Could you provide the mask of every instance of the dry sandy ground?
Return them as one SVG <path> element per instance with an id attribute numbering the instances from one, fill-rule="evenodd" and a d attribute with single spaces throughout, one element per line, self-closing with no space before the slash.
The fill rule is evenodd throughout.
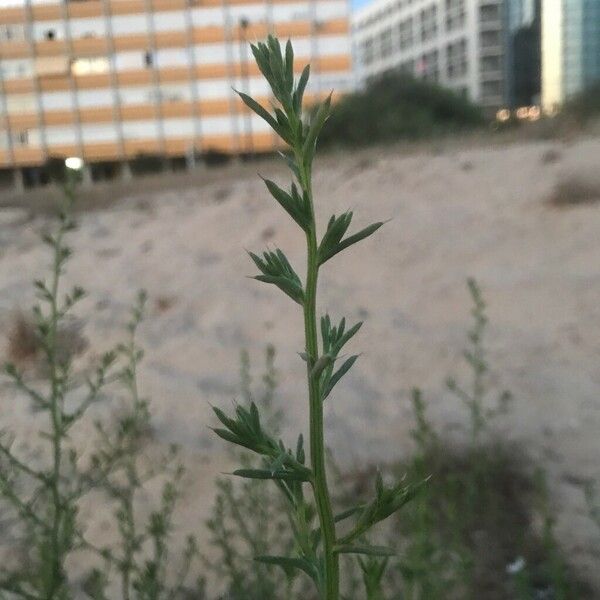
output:
<path id="1" fill-rule="evenodd" d="M 410 447 L 409 434 L 412 422 L 408 390 L 417 384 L 424 389 L 434 420 L 453 435 L 463 414 L 457 401 L 443 387 L 447 374 L 465 375 L 460 357 L 471 310 L 464 279 L 476 276 L 488 301 L 491 324 L 488 338 L 495 385 L 511 389 L 515 397 L 512 412 L 497 425 L 503 435 L 522 444 L 549 469 L 552 499 L 559 511 L 558 533 L 576 563 L 591 570 L 600 535 L 587 516 L 581 482 L 587 478 L 600 479 L 600 204 L 558 209 L 544 203 L 557 181 L 568 173 L 594 178 L 600 167 L 600 138 L 571 142 L 515 144 L 498 147 L 446 145 L 433 152 L 396 149 L 328 156 L 316 175 L 316 195 L 321 223 L 331 213 L 353 208 L 357 226 L 381 219 L 392 219 L 376 236 L 328 263 L 322 274 L 320 307 L 334 316 L 366 321 L 352 348 L 364 354 L 327 404 L 328 439 L 342 464 L 397 458 Z M 249 168 L 214 171 L 209 179 L 173 176 L 172 190 L 133 192 L 110 209 L 84 213 L 71 240 L 76 252 L 66 279 L 83 285 L 90 294 L 79 309 L 86 337 L 95 342 L 80 360 L 83 365 L 121 336 L 121 328 L 137 287 L 149 290 L 149 314 L 140 334 L 147 355 L 140 373 L 143 392 L 151 398 L 158 442 L 182 444 L 190 483 L 179 520 L 199 530 L 212 500 L 212 477 L 227 466 L 224 447 L 206 427 L 212 422 L 209 403 L 229 405 L 237 393 L 240 348 L 248 348 L 258 370 L 266 343 L 275 344 L 282 381 L 278 398 L 295 430 L 306 425 L 301 348 L 301 316 L 296 305 L 274 289 L 244 277 L 254 272 L 244 250 L 280 246 L 303 272 L 303 239 Z M 37 240 L 44 218 L 26 219 L 21 212 L 9 208 L 0 214 L 0 278 L 2 321 L 5 331 L 12 310 L 32 303 L 31 279 L 42 275 L 48 259 L 47 249 Z M 17 424 L 25 439 L 34 440 L 34 425 L 24 404 L 5 389 L 0 409 L 3 424 Z M 269 161 L 258 168 L 284 181 L 285 171 Z M 111 516 L 95 509 L 91 527 L 104 528 Z M 542 158 L 549 149 L 557 149 L 559 159 L 549 164 Z"/>

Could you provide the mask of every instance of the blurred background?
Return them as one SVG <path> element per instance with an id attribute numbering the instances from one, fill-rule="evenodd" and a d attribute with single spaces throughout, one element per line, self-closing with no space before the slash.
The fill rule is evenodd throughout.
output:
<path id="1" fill-rule="evenodd" d="M 333 91 L 335 111 L 322 133 L 314 176 L 319 223 L 350 208 L 358 225 L 390 218 L 379 234 L 324 269 L 318 306 L 336 318 L 366 321 L 351 347 L 362 355 L 326 408 L 327 439 L 337 466 L 334 476 L 347 497 L 359 497 L 371 487 L 374 469 L 432 479 L 436 484 L 380 535 L 398 546 L 401 559 L 389 562 L 383 598 L 600 598 L 600 443 L 600 2 L 596 0 L 365 0 L 353 4 L 339 0 L 0 0 L 0 351 L 34 382 L 43 382 L 39 345 L 28 308 L 36 301 L 32 281 L 46 274 L 50 256 L 39 235 L 51 225 L 67 172 L 78 174 L 77 229 L 69 235 L 74 254 L 65 275 L 66 285 L 79 284 L 88 292 L 63 333 L 64 350 L 85 374 L 104 350 L 119 341 L 138 287 L 147 290 L 148 302 L 138 341 L 146 353 L 139 370 L 141 391 L 150 401 L 149 455 L 179 444 L 185 471 L 171 543 L 181 549 L 186 532 L 195 532 L 207 557 L 198 569 L 208 578 L 208 597 L 247 600 L 298 598 L 299 591 L 277 596 L 276 573 L 248 562 L 257 537 L 271 535 L 253 510 L 268 498 L 244 505 L 244 493 L 218 479 L 234 459 L 206 426 L 215 425 L 209 404 L 230 407 L 232 399 L 260 399 L 286 437 L 307 426 L 300 311 L 270 289 L 246 278 L 253 268 L 244 252 L 279 246 L 304 270 L 303 240 L 269 196 L 256 172 L 287 185 L 289 174 L 275 152 L 284 148 L 266 124 L 246 109 L 233 90 L 243 91 L 267 106 L 272 95 L 253 60 L 250 44 L 274 33 L 293 42 L 297 73 L 311 63 L 306 102 L 314 105 Z M 14 433 L 28 453 L 40 455 L 39 420 L 17 390 L 2 381 L 1 428 Z M 81 507 L 91 534 L 110 544 L 115 522 L 110 502 L 96 501 Z M 219 523 L 236 518 L 235 507 L 246 510 L 258 529 L 227 549 Z M 92 422 L 72 432 L 72 442 L 85 450 L 93 443 Z M 112 421 L 116 408 L 110 398 L 93 415 Z M 152 485 L 140 501 L 143 514 L 158 496 Z M 72 567 L 81 579 L 93 561 L 83 556 Z M 222 557 L 239 558 L 238 571 Z"/>

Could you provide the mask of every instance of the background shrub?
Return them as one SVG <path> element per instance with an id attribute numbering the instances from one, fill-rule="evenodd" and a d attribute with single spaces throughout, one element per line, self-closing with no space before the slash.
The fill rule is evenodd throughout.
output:
<path id="1" fill-rule="evenodd" d="M 450 90 L 403 73 L 389 73 L 371 82 L 366 89 L 346 96 L 337 105 L 320 136 L 319 144 L 357 146 L 383 142 L 392 142 L 399 139 L 418 139 L 441 133 L 476 127 L 485 123 L 481 110 L 467 99 Z"/>

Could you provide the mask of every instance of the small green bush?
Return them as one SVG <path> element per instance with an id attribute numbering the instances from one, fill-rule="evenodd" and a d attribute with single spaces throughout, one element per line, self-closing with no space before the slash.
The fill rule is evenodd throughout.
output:
<path id="1" fill-rule="evenodd" d="M 600 116 L 600 81 L 597 81 L 566 102 L 563 108 L 563 112 L 573 117 L 582 123 L 592 118 Z"/>
<path id="2" fill-rule="evenodd" d="M 438 134 L 473 128 L 484 124 L 484 119 L 481 110 L 467 99 L 450 90 L 429 82 L 419 80 L 407 74 L 399 73 L 389 73 L 370 83 L 366 89 L 346 96 L 339 102 L 322 131 L 320 138 L 320 145 L 334 145 L 357 146 L 407 139 L 414 140 Z"/>

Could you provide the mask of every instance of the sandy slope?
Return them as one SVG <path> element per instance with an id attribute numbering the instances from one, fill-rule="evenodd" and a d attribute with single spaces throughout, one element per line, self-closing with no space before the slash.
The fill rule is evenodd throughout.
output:
<path id="1" fill-rule="evenodd" d="M 503 434 L 526 445 L 549 469 L 553 499 L 560 508 L 559 533 L 580 565 L 593 565 L 592 549 L 600 536 L 586 516 L 580 479 L 600 476 L 600 205 L 558 210 L 543 202 L 564 173 L 593 173 L 600 168 L 600 139 L 569 144 L 517 144 L 496 148 L 448 146 L 434 153 L 377 152 L 329 156 L 315 178 L 321 223 L 331 212 L 354 208 L 357 225 L 384 218 L 392 219 L 377 236 L 329 263 L 323 272 L 320 305 L 336 318 L 363 319 L 367 323 L 351 348 L 364 353 L 354 369 L 327 404 L 327 424 L 331 443 L 342 462 L 392 459 L 409 447 L 408 431 L 412 425 L 408 392 L 413 385 L 423 386 L 434 419 L 455 435 L 460 405 L 443 388 L 446 375 L 463 373 L 460 358 L 470 307 L 465 285 L 466 276 L 477 277 L 488 301 L 491 328 L 488 340 L 497 385 L 511 389 L 515 397 L 513 412 L 498 425 Z M 278 397 L 295 429 L 305 422 L 302 364 L 296 353 L 302 348 L 300 315 L 296 306 L 273 289 L 244 278 L 253 271 L 243 249 L 259 250 L 266 244 L 283 247 L 302 273 L 302 237 L 268 197 L 259 180 L 246 169 L 235 179 L 230 170 L 205 185 L 173 178 L 173 192 L 133 194 L 113 209 L 84 214 L 72 241 L 77 253 L 69 268 L 68 281 L 82 284 L 90 294 L 79 309 L 88 339 L 100 341 L 79 360 L 84 365 L 118 337 L 136 288 L 145 286 L 150 296 L 150 314 L 140 336 L 147 353 L 141 373 L 143 392 L 152 398 L 158 442 L 183 444 L 191 484 L 180 520 L 198 525 L 210 504 L 212 476 L 224 468 L 223 446 L 207 429 L 211 403 L 228 404 L 237 392 L 240 348 L 248 347 L 258 368 L 267 341 L 278 347 L 278 368 L 285 377 Z M 25 223 L 12 211 L 0 214 L 0 276 L 2 320 L 5 331 L 12 309 L 32 302 L 31 279 L 42 275 L 48 252 L 37 240 L 41 217 Z M 35 427 L 25 407 L 6 389 L 0 408 L 3 423 L 16 423 L 31 446 Z M 560 150 L 559 161 L 544 165 L 542 155 L 551 147 Z M 94 527 L 104 528 L 111 518 L 95 511 Z M 264 174 L 285 175 L 279 166 L 261 165 Z"/>

